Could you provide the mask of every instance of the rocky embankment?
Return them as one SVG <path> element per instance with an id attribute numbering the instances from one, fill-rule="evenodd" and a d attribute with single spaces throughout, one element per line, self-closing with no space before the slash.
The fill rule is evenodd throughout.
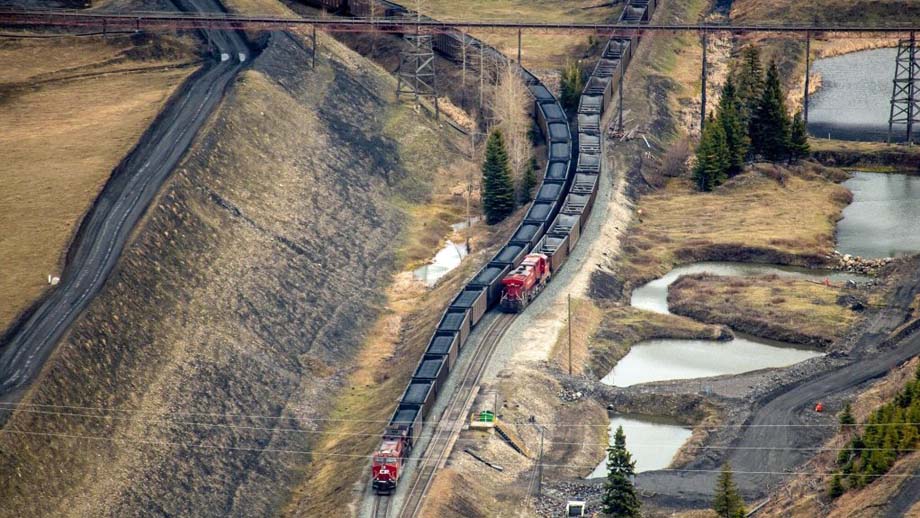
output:
<path id="1" fill-rule="evenodd" d="M 835 249 L 832 255 L 827 256 L 828 261 L 837 269 L 848 272 L 866 275 L 875 275 L 884 267 L 890 264 L 894 259 L 890 257 L 880 258 L 863 258 L 859 256 L 854 256 L 850 254 L 843 254 Z"/>

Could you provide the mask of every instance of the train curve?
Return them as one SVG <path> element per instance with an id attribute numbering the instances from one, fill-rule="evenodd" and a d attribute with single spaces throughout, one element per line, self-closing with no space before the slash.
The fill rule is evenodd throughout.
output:
<path id="1" fill-rule="evenodd" d="M 633 37 L 615 36 L 608 41 L 581 95 L 577 114 L 578 132 L 574 134 L 564 109 L 554 95 L 532 74 L 521 67 L 517 67 L 534 100 L 533 114 L 542 132 L 547 150 L 546 167 L 536 195 L 523 220 L 507 242 L 489 262 L 470 279 L 444 312 L 384 433 L 381 448 L 374 456 L 372 474 L 374 490 L 388 494 L 395 488 L 398 478 L 390 468 L 408 457 L 419 442 L 426 420 L 471 332 L 498 303 L 502 292 L 502 278 L 521 263 L 530 252 L 538 252 L 548 257 L 552 273 L 561 268 L 576 245 L 591 212 L 599 188 L 604 134 L 602 121 L 624 76 L 638 40 L 638 30 Z M 403 508 L 401 516 L 413 516 L 418 512 L 435 472 L 449 453 L 470 402 L 456 406 L 457 393 L 479 385 L 480 371 L 471 377 L 467 371 L 455 392 L 433 437 L 442 439 L 434 463 L 427 457 L 417 471 L 408 503 Z M 459 31 L 438 34 L 434 40 L 434 50 L 454 59 L 464 46 L 480 47 L 494 61 L 510 66 L 512 62 L 492 47 Z M 639 24 L 648 23 L 656 6 L 655 0 L 630 0 L 624 8 L 619 21 Z M 472 363 L 485 367 L 498 340 L 487 337 L 477 344 Z M 393 2 L 381 1 L 388 16 L 406 16 L 415 14 Z M 338 11 L 350 5 L 343 0 L 322 0 L 321 7 Z M 350 0 L 351 8 L 363 12 L 371 0 Z M 513 317 L 501 317 L 506 330 Z"/>
<path id="2" fill-rule="evenodd" d="M 79 227 L 58 286 L 35 304 L 3 337 L 0 353 L 0 401 L 12 401 L 19 397 L 24 389 L 39 373 L 61 337 L 102 288 L 118 260 L 130 234 L 203 125 L 217 106 L 227 87 L 245 65 L 250 49 L 239 32 L 209 31 L 207 35 L 217 45 L 221 61 L 208 64 L 185 81 L 131 151 L 116 168 Z M 218 0 L 175 0 L 175 5 L 181 10 L 202 12 L 225 11 Z"/>

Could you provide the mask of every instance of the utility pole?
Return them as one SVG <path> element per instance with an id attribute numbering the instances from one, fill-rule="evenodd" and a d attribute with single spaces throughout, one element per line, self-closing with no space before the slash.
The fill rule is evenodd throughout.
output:
<path id="1" fill-rule="evenodd" d="M 480 52 L 479 54 L 480 68 L 479 73 L 480 77 L 479 98 L 479 105 L 480 113 L 482 112 L 483 104 L 484 78 L 484 44 L 480 43 L 479 48 Z"/>
<path id="2" fill-rule="evenodd" d="M 544 437 L 545 427 L 541 426 L 540 429 L 540 450 L 538 460 L 538 477 L 537 494 L 542 495 L 543 464 L 542 462 L 544 447 Z"/>
<path id="3" fill-rule="evenodd" d="M 618 87 L 618 115 L 617 132 L 622 133 L 624 132 L 623 121 L 623 110 L 624 106 L 623 91 L 624 76 L 625 72 L 624 73 L 625 66 L 623 66 L 621 61 L 620 72 L 620 77 Z"/>
<path id="4" fill-rule="evenodd" d="M 573 324 L 572 317 L 571 298 L 571 294 L 568 294 L 567 298 L 568 314 L 568 373 L 571 377 L 572 373 L 572 330 Z"/>
<path id="5" fill-rule="evenodd" d="M 315 69 L 316 61 L 316 57 L 318 50 L 317 40 L 316 25 L 312 25 L 312 39 L 313 47 L 311 67 L 313 69 Z"/>
<path id="6" fill-rule="evenodd" d="M 522 41 L 522 33 L 521 29 L 518 29 L 517 53 L 517 62 L 519 66 L 522 66 L 521 56 L 522 52 L 521 53 Z"/>
<path id="7" fill-rule="evenodd" d="M 467 223 L 466 234 L 466 244 L 467 254 L 471 254 L 471 228 L 472 224 L 471 217 L 471 201 L 472 191 L 473 171 L 471 166 L 468 172 L 468 184 L 466 204 Z M 471 162 L 475 162 L 475 139 L 476 129 L 475 127 L 470 130 L 470 150 Z"/>
<path id="8" fill-rule="evenodd" d="M 806 50 L 805 52 L 806 56 L 805 65 L 806 63 L 805 79 L 803 97 L 803 119 L 806 127 L 808 123 L 809 105 L 810 75 L 810 53 L 811 33 L 809 30 L 806 34 Z"/>
<path id="9" fill-rule="evenodd" d="M 700 128 L 702 133 L 705 124 L 706 118 L 707 88 L 707 46 L 708 41 L 707 37 L 707 33 L 704 29 L 702 32 L 702 57 L 701 80 L 701 121 Z"/>

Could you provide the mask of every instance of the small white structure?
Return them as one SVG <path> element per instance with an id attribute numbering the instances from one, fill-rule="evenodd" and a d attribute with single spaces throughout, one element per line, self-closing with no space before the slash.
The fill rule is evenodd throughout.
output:
<path id="1" fill-rule="evenodd" d="M 243 63 L 244 62 L 245 62 L 247 57 L 245 53 L 238 53 L 239 62 Z"/>
<path id="2" fill-rule="evenodd" d="M 230 57 L 228 53 L 221 53 L 220 58 L 221 58 L 221 62 L 224 62 L 230 59 Z"/>
<path id="3" fill-rule="evenodd" d="M 53 276 L 49 274 L 48 277 L 48 281 L 49 285 L 53 286 L 57 285 L 60 281 L 60 278 L 56 276 Z"/>
<path id="4" fill-rule="evenodd" d="M 569 500 L 566 506 L 566 512 L 565 516 L 570 518 L 573 517 L 581 517 L 585 516 L 585 512 L 586 502 L 577 500 Z"/>

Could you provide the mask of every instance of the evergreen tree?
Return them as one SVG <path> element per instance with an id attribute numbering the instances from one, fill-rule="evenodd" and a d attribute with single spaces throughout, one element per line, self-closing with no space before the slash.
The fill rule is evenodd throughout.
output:
<path id="1" fill-rule="evenodd" d="M 739 516 L 743 517 L 746 513 L 743 502 L 732 479 L 731 466 L 727 463 L 723 465 L 715 490 L 715 494 L 713 504 L 713 509 L 720 518 L 735 518 Z"/>
<path id="2" fill-rule="evenodd" d="M 784 97 L 778 71 L 775 62 L 770 62 L 760 99 L 749 123 L 749 134 L 752 144 L 752 151 L 770 161 L 778 161 L 787 157 L 790 143 L 790 121 L 786 110 Z"/>
<path id="3" fill-rule="evenodd" d="M 730 76 L 723 87 L 716 118 L 725 133 L 726 138 L 728 165 L 727 173 L 729 177 L 734 176 L 742 171 L 750 142 L 745 125 L 742 120 L 741 108 L 734 83 Z"/>
<path id="4" fill-rule="evenodd" d="M 536 159 L 532 157 L 530 161 L 529 167 L 527 167 L 521 179 L 520 192 L 519 200 L 522 204 L 526 204 L 532 200 L 533 190 L 537 184 L 536 169 L 538 168 Z"/>
<path id="5" fill-rule="evenodd" d="M 561 83 L 560 87 L 561 91 L 561 103 L 566 111 L 573 112 L 577 109 L 580 96 L 584 86 L 584 75 L 578 62 L 576 61 L 568 61 L 561 75 Z"/>
<path id="6" fill-rule="evenodd" d="M 855 423 L 855 419 L 853 415 L 850 403 L 846 403 L 839 417 L 839 422 L 841 426 L 842 431 L 846 431 L 850 430 Z"/>
<path id="7" fill-rule="evenodd" d="M 808 140 L 807 129 L 803 118 L 801 112 L 796 112 L 792 120 L 790 134 L 789 156 L 791 161 L 797 161 L 808 156 L 810 152 Z"/>
<path id="8" fill-rule="evenodd" d="M 693 170 L 693 180 L 700 191 L 710 191 L 726 179 L 730 164 L 728 146 L 724 129 L 721 124 L 720 125 L 711 114 L 701 136 L 700 142 L 696 152 L 696 163 Z"/>
<path id="9" fill-rule="evenodd" d="M 607 449 L 607 475 L 602 502 L 604 513 L 619 517 L 628 518 L 640 516 L 640 503 L 636 495 L 632 480 L 635 473 L 635 464 L 625 445 L 625 435 L 621 425 L 616 432 L 613 445 Z"/>
<path id="10" fill-rule="evenodd" d="M 840 473 L 835 473 L 832 478 L 829 485 L 828 490 L 828 495 L 831 499 L 835 499 L 842 495 L 845 491 L 842 481 Z"/>
<path id="11" fill-rule="evenodd" d="M 741 118 L 744 124 L 748 123 L 760 99 L 763 87 L 763 68 L 761 63 L 759 50 L 751 45 L 742 51 L 741 63 L 736 73 L 737 79 L 737 96 L 739 101 Z"/>
<path id="12" fill-rule="evenodd" d="M 485 161 L 482 167 L 482 202 L 487 224 L 492 225 L 503 220 L 514 211 L 515 205 L 514 189 L 508 156 L 501 131 L 496 129 L 490 133 L 487 143 Z"/>

